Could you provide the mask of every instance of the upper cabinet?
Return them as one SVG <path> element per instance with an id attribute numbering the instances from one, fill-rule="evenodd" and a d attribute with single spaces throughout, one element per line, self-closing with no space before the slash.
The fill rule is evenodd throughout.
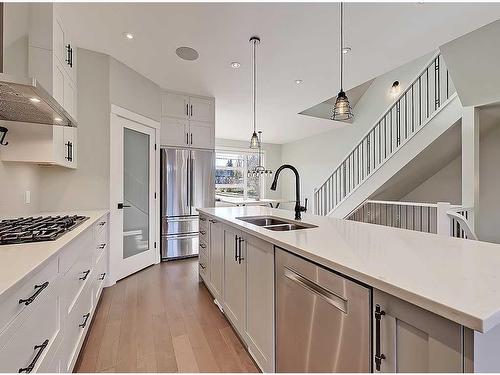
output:
<path id="1" fill-rule="evenodd" d="M 215 148 L 215 102 L 214 98 L 210 98 L 169 92 L 164 92 L 162 95 L 161 146 L 167 146 L 210 149 Z"/>
<path id="2" fill-rule="evenodd" d="M 40 83 L 76 121 L 77 115 L 77 50 L 72 41 L 71 35 L 58 13 L 58 4 L 50 3 L 31 3 L 29 13 L 29 45 L 28 49 L 29 55 L 28 67 L 30 76 L 36 78 Z"/>

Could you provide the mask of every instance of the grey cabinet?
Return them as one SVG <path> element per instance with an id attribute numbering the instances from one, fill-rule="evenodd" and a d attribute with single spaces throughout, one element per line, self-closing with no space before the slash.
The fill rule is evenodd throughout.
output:
<path id="1" fill-rule="evenodd" d="M 271 243 L 258 239 L 256 237 L 245 235 L 246 245 L 246 299 L 247 303 L 246 314 L 246 323 L 245 336 L 249 350 L 261 369 L 265 372 L 274 372 L 275 367 L 274 364 L 274 247 Z"/>
<path id="2" fill-rule="evenodd" d="M 464 372 L 464 347 L 463 342 L 464 330 L 461 325 L 380 291 L 374 289 L 373 296 L 373 372 L 411 372 L 415 373 L 438 372 Z M 378 368 L 377 361 L 377 354 L 380 359 Z"/>
<path id="3" fill-rule="evenodd" d="M 246 253 L 246 243 L 240 231 L 230 227 L 225 227 L 224 232 L 224 290 L 223 288 L 224 312 L 237 331 L 241 333 L 245 331 L 246 309 L 246 265 L 245 261 Z"/>
<path id="4" fill-rule="evenodd" d="M 223 281 L 224 241 L 224 232 L 222 223 L 219 222 L 213 219 L 209 219 L 209 250 L 210 254 L 209 259 L 209 266 L 210 270 L 209 283 L 215 299 L 219 302 L 221 302 Z"/>

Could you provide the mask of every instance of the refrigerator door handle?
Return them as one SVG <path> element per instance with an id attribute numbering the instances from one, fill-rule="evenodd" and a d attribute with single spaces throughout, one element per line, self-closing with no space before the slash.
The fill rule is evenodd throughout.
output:
<path id="1" fill-rule="evenodd" d="M 192 182 L 190 176 L 190 155 L 187 159 L 187 173 L 186 178 L 187 182 L 186 186 L 187 196 L 186 195 L 187 203 L 186 201 L 187 206 L 189 209 L 189 213 L 191 213 L 190 208 L 191 204 L 190 203 L 191 199 L 190 194 L 190 186 Z"/>
<path id="2" fill-rule="evenodd" d="M 193 208 L 194 202 L 194 198 L 193 200 L 194 192 L 194 177 L 195 175 L 194 170 L 195 168 L 194 163 L 194 159 L 192 158 L 190 158 L 191 165 L 190 168 L 191 179 L 190 188 L 190 202 L 191 210 L 192 208 L 191 214 L 195 214 L 197 213 L 192 211 L 194 211 L 194 206 Z"/>

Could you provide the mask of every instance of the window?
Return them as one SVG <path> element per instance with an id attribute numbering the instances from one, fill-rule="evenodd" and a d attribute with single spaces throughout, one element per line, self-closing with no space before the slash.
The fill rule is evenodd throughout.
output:
<path id="1" fill-rule="evenodd" d="M 248 198 L 256 198 L 259 194 L 259 186 L 262 193 L 263 192 L 262 185 L 263 180 L 257 176 L 248 176 L 247 172 L 251 170 L 258 165 L 258 155 L 253 152 L 245 150 L 216 150 L 216 169 L 215 178 L 216 194 L 226 196 Z M 264 154 L 261 161 L 264 165 Z M 263 197 L 261 192 L 260 196 Z"/>

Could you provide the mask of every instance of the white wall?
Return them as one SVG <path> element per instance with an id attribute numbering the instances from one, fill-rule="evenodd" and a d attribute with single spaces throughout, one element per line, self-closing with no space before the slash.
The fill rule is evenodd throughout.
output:
<path id="1" fill-rule="evenodd" d="M 282 161 L 295 166 L 299 171 L 301 178 L 302 200 L 306 197 L 312 202 L 314 188 L 318 188 L 362 138 L 394 101 L 388 93 L 394 81 L 398 80 L 404 90 L 424 67 L 430 59 L 432 54 L 428 54 L 403 66 L 376 78 L 366 92 L 361 98 L 354 109 L 355 118 L 353 123 L 342 128 L 329 131 L 318 135 L 282 145 Z M 283 198 L 294 198 L 294 192 L 293 173 L 284 172 L 282 184 Z M 283 131 L 286 131 L 286 124 L 283 124 Z"/>
<path id="2" fill-rule="evenodd" d="M 500 37 L 500 20 L 491 23 L 452 41 L 440 47 L 443 56 L 450 73 L 453 78 L 453 82 L 461 101 L 464 106 L 476 106 L 488 104 L 500 101 L 500 76 L 499 72 L 500 52 L 500 48 L 498 48 Z"/>
<path id="3" fill-rule="evenodd" d="M 4 46 L 4 69 L 4 73 L 20 76 L 24 76 L 28 74 L 28 38 L 29 16 L 29 7 L 28 3 L 10 3 L 6 2 L 4 5 L 4 33 L 3 38 Z"/>
<path id="4" fill-rule="evenodd" d="M 481 137 L 480 146 L 480 166 L 479 172 L 480 176 L 479 189 L 479 215 L 476 232 L 480 240 L 489 242 L 500 243 L 500 232 L 499 228 L 500 218 L 500 171 L 498 167 L 500 159 L 500 121 L 497 121 L 492 130 Z M 458 157 L 403 198 L 402 201 L 425 202 L 450 201 L 457 204 L 461 204 L 461 157 Z"/>
<path id="5" fill-rule="evenodd" d="M 25 163 L 12 163 L 0 161 L 0 216 L 7 216 L 28 215 L 39 211 L 39 187 L 40 175 L 38 166 Z M 4 3 L 4 72 L 15 75 L 27 75 L 28 71 L 28 17 L 29 15 L 27 3 Z M 31 195 L 31 204 L 28 205 L 24 203 L 24 197 L 25 191 L 30 191 Z M 10 122 L 0 122 L 0 125 L 9 128 Z M 9 140 L 8 133 L 5 141 Z M 2 147 L 0 145 L 0 155 Z"/>
<path id="6" fill-rule="evenodd" d="M 461 157 L 458 157 L 448 164 L 401 199 L 401 201 L 412 202 L 430 203 L 445 202 L 449 202 L 453 204 L 461 204 Z"/>
<path id="7" fill-rule="evenodd" d="M 278 144 L 262 143 L 262 148 L 265 153 L 265 167 L 271 169 L 274 173 L 282 164 L 281 159 L 282 147 Z M 217 138 L 215 141 L 215 148 L 220 147 L 225 147 L 243 149 L 249 149 L 249 142 L 243 141 L 223 139 Z M 265 189 L 264 193 L 266 198 L 281 198 L 281 188 L 282 184 L 278 184 L 278 189 L 275 191 L 270 190 L 270 186 L 272 182 L 274 175 L 265 177 Z"/>
<path id="8" fill-rule="evenodd" d="M 43 198 L 41 206 L 42 211 L 54 211 L 105 208 L 109 208 L 109 188 L 110 174 L 109 170 L 110 146 L 110 103 L 115 104 L 137 113 L 153 119 L 160 119 L 160 90 L 158 86 L 130 68 L 107 55 L 83 49 L 78 49 L 78 168 L 74 170 L 59 168 L 45 168 L 41 175 L 41 194 Z"/>
<path id="9" fill-rule="evenodd" d="M 157 121 L 160 121 L 161 113 L 161 92 L 160 87 L 153 82 L 138 73 L 124 64 L 109 56 L 109 86 L 110 102 L 126 109 Z"/>
<path id="10" fill-rule="evenodd" d="M 7 216 L 12 216 L 27 215 L 39 212 L 39 189 L 40 183 L 39 170 L 38 166 L 25 163 L 20 163 L 4 162 L 0 161 L 0 217 Z M 25 204 L 24 195 L 26 190 L 31 192 L 31 204 Z"/>

